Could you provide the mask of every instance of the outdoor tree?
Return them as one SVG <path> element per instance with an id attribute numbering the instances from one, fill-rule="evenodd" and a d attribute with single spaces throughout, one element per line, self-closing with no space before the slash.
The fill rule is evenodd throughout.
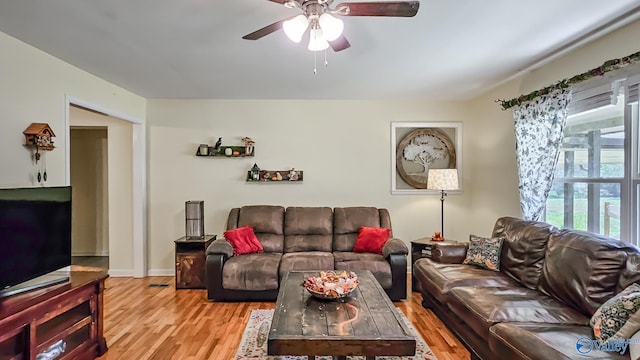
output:
<path id="1" fill-rule="evenodd" d="M 418 164 L 423 166 L 423 174 L 427 174 L 430 164 L 437 160 L 446 158 L 447 152 L 446 147 L 441 140 L 434 136 L 429 134 L 425 134 L 416 137 L 404 148 L 403 155 L 404 159 Z"/>

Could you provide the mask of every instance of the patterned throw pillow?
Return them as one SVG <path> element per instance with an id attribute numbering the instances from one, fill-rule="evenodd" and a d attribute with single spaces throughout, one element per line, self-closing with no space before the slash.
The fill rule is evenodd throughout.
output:
<path id="1" fill-rule="evenodd" d="M 469 247 L 463 264 L 475 265 L 490 270 L 499 271 L 500 267 L 500 257 L 503 240 L 502 238 L 486 238 L 470 235 Z"/>
<path id="2" fill-rule="evenodd" d="M 589 323 L 593 329 L 595 338 L 604 341 L 613 338 L 628 339 L 640 329 L 640 285 L 634 283 L 616 295 L 605 302 L 593 315 Z"/>

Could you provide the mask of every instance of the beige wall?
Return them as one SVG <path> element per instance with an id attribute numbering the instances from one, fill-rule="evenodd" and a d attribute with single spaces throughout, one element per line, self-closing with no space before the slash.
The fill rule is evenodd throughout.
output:
<path id="1" fill-rule="evenodd" d="M 503 86 L 497 91 L 490 92 L 472 101 L 468 104 L 470 112 L 474 115 L 474 120 L 468 122 L 466 137 L 467 150 L 472 156 L 468 181 L 471 198 L 468 221 L 470 228 L 479 232 L 484 229 L 479 235 L 485 234 L 489 235 L 497 218 L 503 216 L 510 216 L 521 217 L 519 202 L 518 179 L 516 161 L 513 116 L 511 111 L 503 111 L 493 100 L 500 97 L 502 93 L 518 94 L 517 81 Z"/>
<path id="2" fill-rule="evenodd" d="M 37 172 L 29 150 L 23 146 L 24 140 L 22 133 L 32 122 L 47 122 L 56 134 L 55 141 L 56 149 L 47 154 L 47 169 L 48 177 L 47 186 L 63 185 L 67 183 L 65 166 L 66 156 L 65 151 L 66 133 L 65 124 L 66 96 L 75 97 L 133 117 L 145 119 L 145 99 L 68 64 L 18 40 L 0 32 L 0 121 L 0 166 L 3 170 L 0 176 L 0 187 L 37 186 L 35 176 Z"/>
<path id="3" fill-rule="evenodd" d="M 30 157 L 30 151 L 21 145 L 25 142 L 22 133 L 31 122 L 47 122 L 58 136 L 54 138 L 56 149 L 47 154 L 48 186 L 65 185 L 71 179 L 66 179 L 66 106 L 68 97 L 78 99 L 116 113 L 143 120 L 145 116 L 145 99 L 66 63 L 31 46 L 0 32 L 0 108 L 0 168 L 4 169 L 0 174 L 0 187 L 28 187 L 37 185 L 35 178 L 36 169 Z M 131 193 L 123 190 L 115 204 L 111 202 L 110 211 L 126 219 L 109 223 L 116 229 L 110 229 L 110 265 L 113 274 L 132 274 L 132 262 L 131 205 L 125 203 L 131 200 Z M 131 165 L 130 146 L 121 151 L 128 151 L 121 159 Z M 132 179 L 118 178 L 114 185 L 126 181 L 130 183 Z M 130 125 L 128 131 L 129 145 L 131 142 Z"/>
<path id="4" fill-rule="evenodd" d="M 70 125 L 74 127 L 106 128 L 107 138 L 107 189 L 108 195 L 106 207 L 108 214 L 108 241 L 109 265 L 110 273 L 115 275 L 130 274 L 133 267 L 133 223 L 132 219 L 133 209 L 133 171 L 132 150 L 133 138 L 132 126 L 130 122 L 72 107 L 70 111 Z"/>
<path id="5" fill-rule="evenodd" d="M 390 209 L 395 235 L 407 241 L 428 235 L 440 228 L 440 195 L 391 195 L 390 123 L 395 121 L 414 122 L 463 122 L 463 133 L 473 117 L 462 103 L 450 103 L 367 101 L 299 101 L 149 100 L 147 112 L 149 147 L 149 235 L 150 269 L 167 271 L 173 267 L 173 240 L 184 235 L 184 202 L 188 200 L 205 200 L 205 231 L 222 235 L 229 208 L 251 204 L 277 204 L 287 206 L 349 206 L 362 205 L 384 207 Z M 465 239 L 471 230 L 466 220 L 472 192 L 466 190 L 461 194 L 448 195 L 445 205 L 445 233 L 452 238 Z M 239 144 L 242 136 L 251 136 L 256 142 L 255 158 L 198 158 L 194 156 L 198 143 L 213 144 L 221 136 L 224 144 Z M 243 179 L 254 162 L 264 169 L 287 169 L 293 167 L 304 171 L 303 183 L 247 184 Z M 463 169 L 474 162 L 463 144 Z M 463 181 L 465 190 L 469 181 L 465 174 Z M 473 134 L 463 134 L 464 139 L 471 139 Z"/>
<path id="6" fill-rule="evenodd" d="M 109 223 L 108 206 L 108 157 L 107 130 L 105 126 L 100 128 L 72 128 L 70 134 L 70 172 L 73 195 L 72 220 L 72 256 L 108 256 L 108 227 Z"/>

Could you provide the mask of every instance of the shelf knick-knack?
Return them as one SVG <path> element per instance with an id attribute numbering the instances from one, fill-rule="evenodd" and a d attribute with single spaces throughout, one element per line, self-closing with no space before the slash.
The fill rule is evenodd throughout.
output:
<path id="1" fill-rule="evenodd" d="M 298 170 L 294 169 L 288 170 L 265 170 L 261 169 L 255 164 L 247 173 L 246 182 L 272 183 L 276 183 L 301 182 L 303 179 L 303 171 Z"/>
<path id="2" fill-rule="evenodd" d="M 244 143 L 245 147 L 245 154 L 248 155 L 253 155 L 253 152 L 255 141 L 254 141 L 249 137 L 244 137 L 240 140 Z"/>
<path id="3" fill-rule="evenodd" d="M 248 180 L 257 181 L 261 180 L 260 179 L 260 173 L 261 169 L 257 166 L 257 163 L 254 163 L 254 164 L 250 171 L 249 172 Z"/>

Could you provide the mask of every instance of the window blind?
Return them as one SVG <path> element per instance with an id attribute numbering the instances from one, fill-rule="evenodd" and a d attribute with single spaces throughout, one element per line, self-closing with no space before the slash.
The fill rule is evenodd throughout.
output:
<path id="1" fill-rule="evenodd" d="M 591 110 L 608 105 L 615 105 L 617 102 L 617 98 L 620 87 L 620 81 L 615 81 L 613 82 L 609 82 L 598 86 L 582 89 L 574 89 L 572 92 L 572 99 L 568 109 L 569 115 Z"/>
<path id="2" fill-rule="evenodd" d="M 628 89 L 628 102 L 635 102 L 640 100 L 640 84 L 633 84 L 635 85 L 630 85 Z"/>

